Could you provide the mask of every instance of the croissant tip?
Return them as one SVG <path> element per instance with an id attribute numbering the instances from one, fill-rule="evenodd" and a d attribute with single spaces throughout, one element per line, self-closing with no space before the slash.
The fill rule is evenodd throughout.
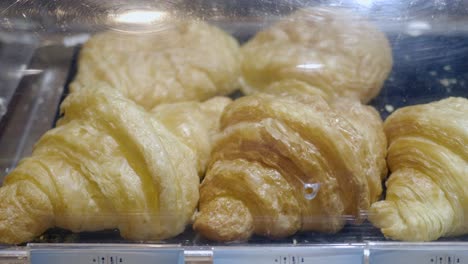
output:
<path id="1" fill-rule="evenodd" d="M 219 197 L 206 204 L 200 211 L 198 216 L 195 221 L 193 228 L 205 237 L 211 240 L 223 242 L 232 241 L 246 241 L 253 234 L 254 226 L 253 219 L 248 208 L 240 201 L 236 199 L 225 197 Z"/>

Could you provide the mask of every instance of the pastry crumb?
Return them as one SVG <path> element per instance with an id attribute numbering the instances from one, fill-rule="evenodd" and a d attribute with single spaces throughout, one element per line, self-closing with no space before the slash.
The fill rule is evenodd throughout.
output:
<path id="1" fill-rule="evenodd" d="M 385 104 L 385 110 L 390 113 L 394 111 L 394 107 L 391 105 L 387 104 L 386 106 Z"/>

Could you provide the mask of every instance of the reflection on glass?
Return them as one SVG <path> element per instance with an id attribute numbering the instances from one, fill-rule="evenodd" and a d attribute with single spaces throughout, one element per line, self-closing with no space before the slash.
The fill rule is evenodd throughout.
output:
<path id="1" fill-rule="evenodd" d="M 304 186 L 304 196 L 307 200 L 311 200 L 315 198 L 318 193 L 318 192 L 320 188 L 320 183 L 305 183 Z"/>
<path id="2" fill-rule="evenodd" d="M 133 11 L 129 11 L 116 15 L 114 19 L 115 21 L 120 23 L 137 24 L 150 24 L 161 20 L 167 15 L 166 12 L 160 11 L 137 10 L 131 10 Z"/>
<path id="3" fill-rule="evenodd" d="M 371 0 L 356 0 L 356 2 L 360 5 L 368 7 L 370 7 L 373 3 L 375 1 Z"/>

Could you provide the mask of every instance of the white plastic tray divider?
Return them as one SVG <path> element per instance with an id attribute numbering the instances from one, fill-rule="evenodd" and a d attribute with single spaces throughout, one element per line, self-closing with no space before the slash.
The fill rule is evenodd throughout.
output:
<path id="1" fill-rule="evenodd" d="M 267 246 L 263 245 L 259 246 L 244 246 L 222 247 L 215 247 L 213 253 L 213 263 L 218 264 L 239 264 L 244 263 L 267 264 L 309 264 L 316 263 L 339 264 L 351 263 L 362 264 L 364 260 L 364 254 L 365 244 L 359 243 L 354 244 L 324 244 L 302 245 L 277 245 Z"/>
<path id="2" fill-rule="evenodd" d="M 29 258 L 31 264 L 46 264 L 50 263 L 63 264 L 126 264 L 133 263 L 146 264 L 155 263 L 184 264 L 184 249 L 178 245 L 142 244 L 29 244 Z"/>
<path id="3" fill-rule="evenodd" d="M 423 264 L 457 264 L 468 263 L 468 242 L 428 242 L 424 243 L 404 242 L 369 242 L 367 247 L 369 252 L 368 259 L 368 263 L 373 264 L 373 263 L 386 264 L 402 263 Z"/>

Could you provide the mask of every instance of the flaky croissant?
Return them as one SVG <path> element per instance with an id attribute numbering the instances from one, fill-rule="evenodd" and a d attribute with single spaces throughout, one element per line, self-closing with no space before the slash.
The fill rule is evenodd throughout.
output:
<path id="1" fill-rule="evenodd" d="M 108 31 L 94 35 L 85 43 L 80 52 L 78 63 L 78 72 L 71 86 L 71 91 L 75 91 L 84 86 L 94 86 L 104 84 L 119 90 L 128 97 L 149 110 L 158 104 L 192 100 L 202 101 L 217 95 L 228 94 L 238 88 L 238 79 L 240 75 L 240 52 L 239 45 L 235 39 L 220 29 L 201 21 L 190 21 L 168 20 L 155 26 L 154 32 L 136 34 L 113 31 Z"/>
<path id="2" fill-rule="evenodd" d="M 264 94 L 259 94 L 240 98 L 229 105 L 221 117 L 221 133 L 216 141 L 205 178 L 201 185 L 199 211 L 193 228 L 209 239 L 220 241 L 243 240 L 248 239 L 253 233 L 275 238 L 288 236 L 299 230 L 313 230 L 327 232 L 338 232 L 343 226 L 347 215 L 360 220 L 360 211 L 368 209 L 371 203 L 377 200 L 382 191 L 381 181 L 386 173 L 385 155 L 386 151 L 386 142 L 380 117 L 374 109 L 354 101 L 342 100 L 329 104 L 320 97 L 298 96 L 284 96 L 280 97 Z"/>
<path id="3" fill-rule="evenodd" d="M 185 136 L 171 130 L 183 127 L 190 131 L 190 140 L 207 142 L 208 132 L 196 126 L 216 126 L 221 112 L 230 99 L 214 99 L 203 105 L 195 103 L 190 106 L 186 103 L 181 108 L 193 108 L 194 115 L 180 118 L 176 112 L 172 118 L 159 113 L 150 114 L 113 89 L 102 87 L 98 89 L 83 89 L 68 96 L 61 108 L 64 114 L 57 127 L 47 132 L 36 144 L 31 157 L 24 159 L 6 178 L 0 190 L 0 243 L 19 243 L 28 241 L 51 227 L 60 227 L 76 232 L 118 228 L 124 238 L 139 240 L 164 239 L 181 233 L 192 217 L 198 201 L 199 171 L 203 170 L 197 160 L 200 152 L 204 156 L 205 150 L 190 143 Z"/>
<path id="4" fill-rule="evenodd" d="M 385 200 L 374 203 L 371 208 L 369 218 L 374 225 L 381 229 L 384 235 L 393 239 L 413 241 L 425 241 L 434 240 L 444 236 L 454 236 L 468 233 L 468 100 L 463 98 L 450 98 L 427 104 L 406 107 L 398 110 L 388 117 L 384 126 L 389 143 L 388 155 L 387 159 L 391 174 L 386 184 L 387 191 Z"/>
<path id="5" fill-rule="evenodd" d="M 378 94 L 392 67 L 392 52 L 386 36 L 368 21 L 348 10 L 330 7 L 313 7 L 298 11 L 284 18 L 271 27 L 259 32 L 241 48 L 243 60 L 241 68 L 242 80 L 242 91 L 247 94 L 251 94 L 255 92 L 269 92 L 279 85 L 286 90 L 292 87 L 302 87 L 311 86 L 305 92 L 319 93 L 332 99 L 336 97 L 344 97 L 357 99 L 364 103 L 369 101 Z"/>

